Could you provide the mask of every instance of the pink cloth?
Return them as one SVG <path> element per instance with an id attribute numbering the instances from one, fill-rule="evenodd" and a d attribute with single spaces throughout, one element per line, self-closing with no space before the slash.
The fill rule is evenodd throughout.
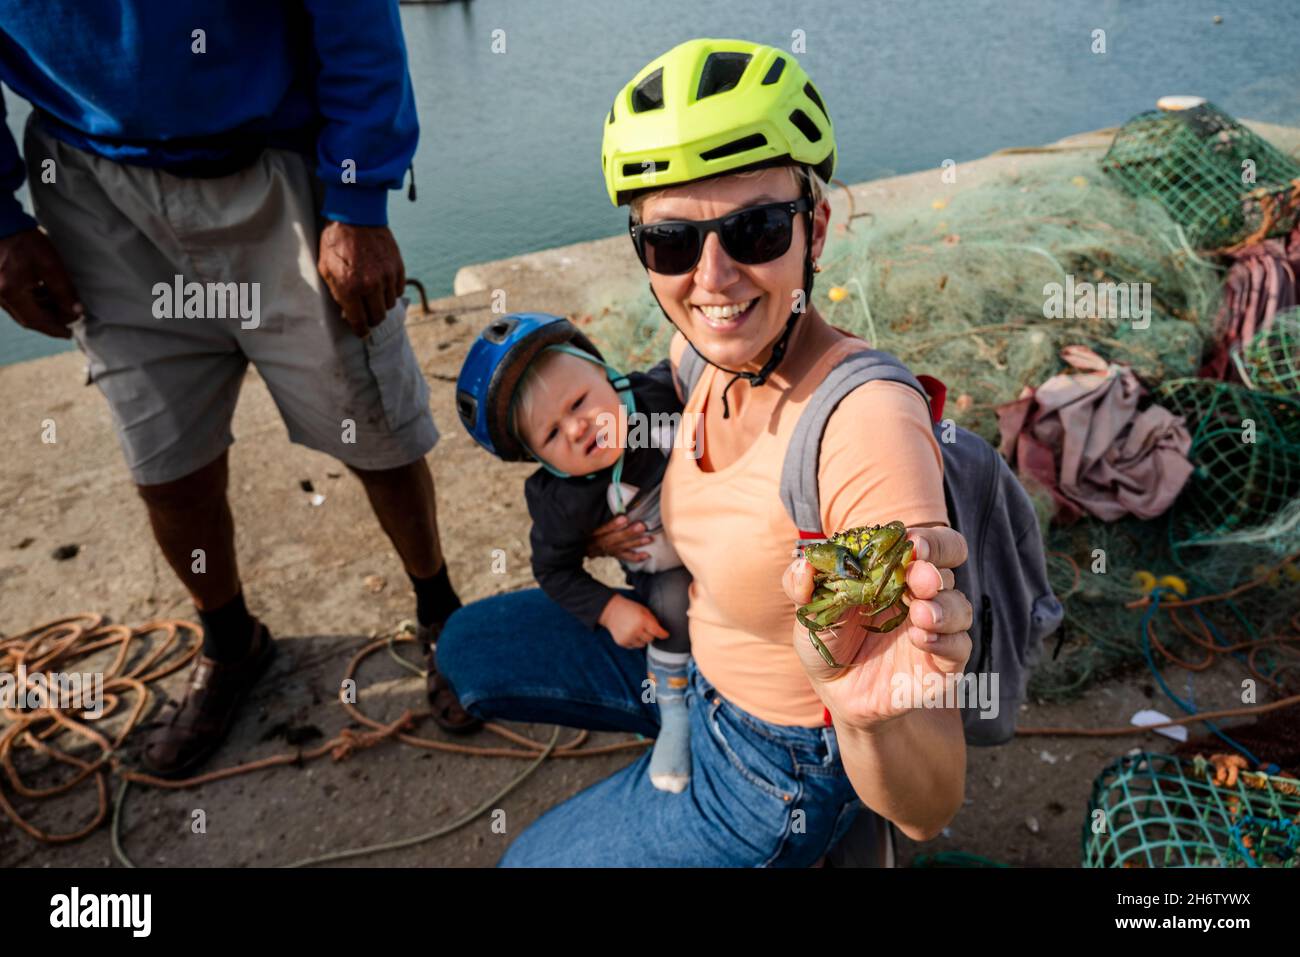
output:
<path id="1" fill-rule="evenodd" d="M 1224 281 L 1224 295 L 1215 322 L 1212 345 L 1198 376 L 1233 382 L 1241 382 L 1236 365 L 1230 361 L 1231 353 L 1245 348 L 1255 334 L 1270 328 L 1277 313 L 1296 305 L 1300 294 L 1296 279 L 1300 274 L 1300 225 L 1287 236 L 1252 244 L 1230 255 L 1233 262 Z"/>
<path id="2" fill-rule="evenodd" d="M 1000 451 L 1020 472 L 1045 484 L 1058 504 L 1055 520 L 1069 524 L 1085 512 L 1108 522 L 1130 514 L 1146 520 L 1164 513 L 1178 495 L 1194 469 L 1186 457 L 1192 443 L 1183 419 L 1154 404 L 1139 412 L 1136 406 L 1145 391 L 1128 366 L 1109 364 L 1086 347 L 1076 345 L 1063 348 L 1061 357 L 1081 372 L 1053 376 L 1036 389 L 1027 386 L 1020 399 L 997 407 L 1002 442 Z"/>

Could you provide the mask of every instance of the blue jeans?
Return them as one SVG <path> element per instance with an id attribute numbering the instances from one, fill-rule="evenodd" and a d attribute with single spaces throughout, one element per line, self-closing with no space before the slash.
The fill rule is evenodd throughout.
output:
<path id="1" fill-rule="evenodd" d="M 692 775 L 689 787 L 680 795 L 655 789 L 648 778 L 649 753 L 549 811 L 515 839 L 500 862 L 501 866 L 811 866 L 840 838 L 859 812 L 871 814 L 855 795 L 841 762 L 833 729 L 784 726 L 765 722 L 728 702 L 692 664 L 687 697 L 691 712 Z M 653 737 L 658 729 L 658 709 L 642 700 L 646 672 L 645 651 L 620 648 L 605 629 L 590 630 L 536 588 L 495 596 L 463 607 L 449 618 L 437 642 L 438 665 L 469 712 L 482 718 L 555 724 L 592 730 L 633 732 Z"/>

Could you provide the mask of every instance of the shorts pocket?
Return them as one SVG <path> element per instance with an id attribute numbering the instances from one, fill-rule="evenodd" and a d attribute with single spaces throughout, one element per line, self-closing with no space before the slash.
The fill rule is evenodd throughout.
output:
<path id="1" fill-rule="evenodd" d="M 402 296 L 382 322 L 372 329 L 364 341 L 368 366 L 377 383 L 386 420 L 391 432 L 399 431 L 428 411 L 430 392 L 412 348 L 405 326 L 407 300 Z"/>

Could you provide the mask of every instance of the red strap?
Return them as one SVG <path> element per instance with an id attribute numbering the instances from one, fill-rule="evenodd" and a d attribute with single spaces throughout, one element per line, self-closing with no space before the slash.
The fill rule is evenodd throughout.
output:
<path id="1" fill-rule="evenodd" d="M 922 374 L 915 377 L 929 395 L 932 420 L 933 424 L 939 424 L 942 419 L 942 415 L 946 400 L 947 389 L 945 384 L 940 380 L 934 377 Z"/>
<path id="2" fill-rule="evenodd" d="M 824 725 L 828 727 L 833 727 L 833 724 L 829 710 L 825 707 L 823 710 L 823 717 Z"/>

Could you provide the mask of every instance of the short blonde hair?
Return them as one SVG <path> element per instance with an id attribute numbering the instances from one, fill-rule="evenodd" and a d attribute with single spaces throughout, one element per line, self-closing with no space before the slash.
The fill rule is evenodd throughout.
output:
<path id="1" fill-rule="evenodd" d="M 528 365 L 517 383 L 511 408 L 510 427 L 516 437 L 527 447 L 528 443 L 524 438 L 520 426 L 521 421 L 531 413 L 531 409 L 537 403 L 545 400 L 552 392 L 554 381 L 553 376 L 547 376 L 547 370 L 558 361 L 560 356 L 567 355 L 562 350 L 547 348 L 539 352 Z"/>
<path id="2" fill-rule="evenodd" d="M 819 205 L 829 193 L 829 186 L 812 168 L 803 164 L 790 163 L 783 167 L 792 171 L 796 185 L 803 191 L 811 192 L 814 205 Z M 655 192 L 648 192 L 635 197 L 630 203 L 630 213 L 633 224 L 641 224 L 644 204 Z M 738 177 L 753 178 L 767 171 L 771 166 L 759 169 L 748 170 L 733 174 Z"/>

